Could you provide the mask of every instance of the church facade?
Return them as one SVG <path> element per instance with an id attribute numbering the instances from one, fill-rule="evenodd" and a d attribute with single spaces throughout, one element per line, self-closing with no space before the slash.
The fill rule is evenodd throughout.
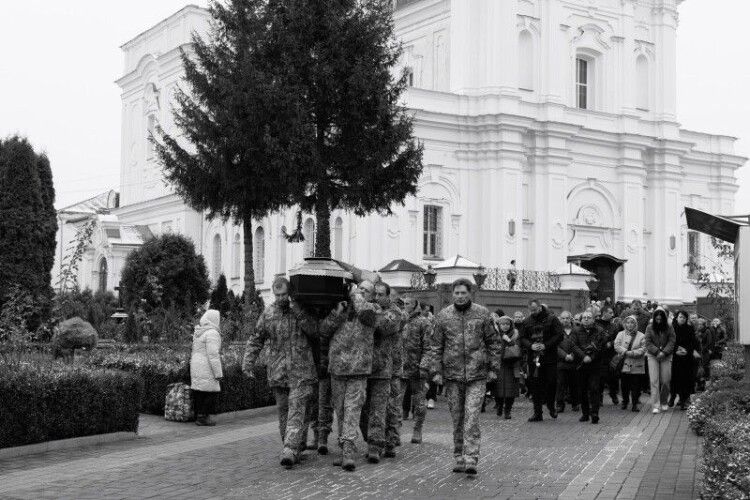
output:
<path id="1" fill-rule="evenodd" d="M 424 144 L 424 171 L 416 194 L 389 217 L 360 217 L 338 210 L 331 215 L 332 255 L 366 269 L 378 269 L 397 258 L 425 266 L 456 254 L 489 267 L 507 267 L 512 259 L 519 269 L 557 272 L 573 261 L 597 274 L 605 292 L 617 301 L 648 297 L 672 304 L 694 301 L 697 291 L 684 264 L 710 256 L 711 246 L 707 238 L 686 229 L 684 206 L 730 215 L 737 186 L 734 173 L 746 160 L 734 153 L 734 138 L 680 128 L 676 106 L 676 40 L 679 0 L 396 0 L 395 25 L 405 51 L 398 71 L 407 71 L 410 85 L 403 101 L 415 119 L 415 134 Z M 106 218 L 106 227 L 140 228 L 138 234 L 176 232 L 190 236 L 205 257 L 213 280 L 222 272 L 233 290 L 243 289 L 242 226 L 210 220 L 185 205 L 165 182 L 147 136 L 157 125 L 174 134 L 170 110 L 182 73 L 179 49 L 189 50 L 190 33 L 206 33 L 209 15 L 202 8 L 188 6 L 124 44 L 124 71 L 117 83 L 122 90 L 122 137 L 120 203 Z M 303 214 L 304 244 L 288 244 L 282 234 L 296 228 L 296 209 L 255 222 L 256 286 L 267 291 L 274 276 L 285 272 L 311 252 L 315 225 L 314 215 Z M 102 229 L 87 254 L 80 278 L 83 286 L 116 285 L 123 260 Z M 104 281 L 97 274 L 102 268 L 110 275 Z"/>

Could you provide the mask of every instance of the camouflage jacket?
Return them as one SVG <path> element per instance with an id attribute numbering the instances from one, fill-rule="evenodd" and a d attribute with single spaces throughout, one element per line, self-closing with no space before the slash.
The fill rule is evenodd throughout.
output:
<path id="1" fill-rule="evenodd" d="M 500 339 L 491 324 L 490 313 L 485 307 L 473 303 L 467 311 L 461 312 L 453 304 L 445 308 L 436 316 L 433 338 L 429 348 L 429 357 L 430 375 L 441 374 L 445 380 L 468 382 L 487 378 L 489 371 L 500 372 L 501 354 L 501 346 Z"/>
<path id="2" fill-rule="evenodd" d="M 399 378 L 403 377 L 404 357 L 405 333 L 404 328 L 409 316 L 407 313 L 399 308 L 400 316 L 400 326 L 393 343 L 392 354 L 392 377 Z"/>
<path id="3" fill-rule="evenodd" d="M 243 362 L 243 371 L 252 370 L 264 345 L 268 342 L 268 353 L 267 372 L 269 387 L 294 387 L 303 384 L 311 384 L 317 382 L 317 375 L 311 343 L 317 336 L 317 320 L 304 312 L 296 312 L 291 309 L 283 310 L 274 304 L 265 309 L 258 320 L 255 330 L 246 344 Z"/>
<path id="4" fill-rule="evenodd" d="M 383 309 L 378 307 L 378 311 L 375 329 L 372 372 L 369 378 L 374 379 L 389 379 L 394 375 L 398 375 L 397 371 L 394 367 L 393 351 L 397 343 L 402 321 L 402 313 L 394 303 L 387 309 Z"/>
<path id="5" fill-rule="evenodd" d="M 427 350 L 432 339 L 433 331 L 432 321 L 418 313 L 409 316 L 404 325 L 402 332 L 404 344 L 403 354 L 404 358 L 403 369 L 403 378 L 412 378 L 420 375 L 420 369 L 425 372 L 429 372 Z"/>
<path id="6" fill-rule="evenodd" d="M 334 376 L 369 376 L 372 371 L 373 360 L 374 334 L 378 307 L 372 303 L 363 302 L 350 305 L 350 309 L 340 314 L 334 311 L 329 314 L 320 324 L 321 344 L 329 344 L 328 355 L 328 372 Z"/>

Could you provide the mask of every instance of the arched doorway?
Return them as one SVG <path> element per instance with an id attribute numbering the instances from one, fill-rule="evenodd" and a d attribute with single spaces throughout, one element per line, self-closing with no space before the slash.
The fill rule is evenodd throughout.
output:
<path id="1" fill-rule="evenodd" d="M 581 254 L 567 257 L 568 263 L 574 263 L 587 270 L 595 274 L 598 281 L 598 287 L 591 293 L 592 299 L 599 300 L 603 300 L 610 296 L 613 302 L 617 300 L 615 281 L 615 273 L 620 266 L 627 261 L 607 254 Z"/>

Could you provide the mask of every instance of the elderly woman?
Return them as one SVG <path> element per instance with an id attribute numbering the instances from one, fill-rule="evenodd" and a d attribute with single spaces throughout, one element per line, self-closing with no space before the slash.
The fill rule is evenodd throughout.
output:
<path id="1" fill-rule="evenodd" d="M 190 365 L 191 386 L 196 417 L 196 424 L 202 426 L 212 426 L 216 423 L 211 419 L 210 415 L 215 413 L 215 408 L 217 396 L 220 391 L 220 382 L 223 376 L 220 355 L 221 342 L 220 329 L 220 314 L 218 310 L 209 309 L 201 318 L 199 325 L 195 327 L 194 332 Z"/>
<path id="2" fill-rule="evenodd" d="M 498 375 L 495 388 L 495 397 L 498 417 L 502 413 L 505 419 L 511 419 L 511 412 L 514 401 L 519 393 L 522 355 L 519 341 L 520 335 L 514 324 L 513 319 L 504 315 L 498 318 L 494 316 L 497 333 L 501 339 L 501 369 Z"/>
<path id="3" fill-rule="evenodd" d="M 640 380 L 645 373 L 646 359 L 645 334 L 638 331 L 637 318 L 632 315 L 625 318 L 623 325 L 625 329 L 618 333 L 614 343 L 614 349 L 618 355 L 624 356 L 621 372 L 622 409 L 627 409 L 630 400 L 632 403 L 632 412 L 639 412 L 639 402 L 641 391 Z"/>
<path id="4" fill-rule="evenodd" d="M 672 367 L 672 358 L 674 351 L 676 337 L 673 327 L 669 324 L 666 312 L 661 308 L 657 308 L 653 314 L 652 323 L 647 326 L 645 334 L 645 342 L 647 353 L 648 368 L 650 379 L 652 411 L 655 414 L 669 409 L 668 404 Z"/>

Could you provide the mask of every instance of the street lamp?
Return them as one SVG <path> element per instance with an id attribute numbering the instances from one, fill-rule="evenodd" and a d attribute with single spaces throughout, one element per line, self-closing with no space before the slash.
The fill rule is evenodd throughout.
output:
<path id="1" fill-rule="evenodd" d="M 485 267 L 481 265 L 477 268 L 477 272 L 473 276 L 473 277 L 478 289 L 481 289 L 485 281 L 486 281 L 487 275 Z"/>
<path id="2" fill-rule="evenodd" d="M 423 275 L 428 288 L 428 289 L 432 289 L 435 282 L 437 273 L 432 267 L 432 265 L 428 265 L 427 270 L 423 272 Z"/>

